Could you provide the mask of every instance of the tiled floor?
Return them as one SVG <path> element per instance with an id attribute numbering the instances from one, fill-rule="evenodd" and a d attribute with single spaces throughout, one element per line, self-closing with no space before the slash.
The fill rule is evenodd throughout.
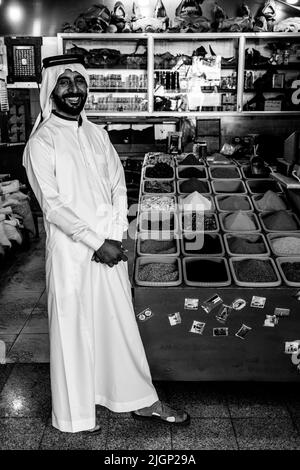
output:
<path id="1" fill-rule="evenodd" d="M 173 428 L 169 425 L 134 421 L 129 413 L 113 413 L 104 408 L 97 406 L 96 410 L 102 433 L 93 437 L 87 437 L 81 433 L 72 434 L 60 432 L 51 426 L 51 400 L 49 370 L 49 346 L 43 264 L 43 235 L 40 240 L 33 243 L 29 252 L 23 254 L 1 280 L 0 305 L 0 340 L 5 341 L 7 348 L 7 363 L 0 366 L 0 449 L 77 449 L 136 450 L 140 449 L 157 450 L 192 450 L 209 449 L 220 450 L 253 449 L 300 449 L 300 384 L 268 383 L 182 383 L 159 382 L 155 384 L 160 397 L 175 407 L 184 407 L 191 415 L 191 425 L 183 428 Z"/>

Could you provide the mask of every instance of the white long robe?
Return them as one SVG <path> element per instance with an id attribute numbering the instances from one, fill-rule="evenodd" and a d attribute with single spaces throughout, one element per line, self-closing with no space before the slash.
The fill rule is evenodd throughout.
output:
<path id="1" fill-rule="evenodd" d="M 127 208 L 124 172 L 119 158 L 110 141 L 107 132 L 85 119 L 79 127 L 77 121 L 63 119 L 52 114 L 48 121 L 41 125 L 27 143 L 23 160 L 31 186 L 43 210 L 46 235 L 46 283 L 47 287 L 50 342 L 50 363 L 52 398 L 52 424 L 62 431 L 75 432 L 90 429 L 95 426 L 95 404 L 103 405 L 116 412 L 125 412 L 152 405 L 158 398 L 152 383 L 149 368 L 133 311 L 130 282 L 128 278 L 127 263 L 121 262 L 112 268 L 90 260 L 94 251 L 98 249 L 106 238 L 122 240 L 122 235 L 127 226 Z"/>

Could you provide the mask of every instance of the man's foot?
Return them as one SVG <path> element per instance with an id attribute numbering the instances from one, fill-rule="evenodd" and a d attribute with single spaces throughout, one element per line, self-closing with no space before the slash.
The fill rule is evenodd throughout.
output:
<path id="1" fill-rule="evenodd" d="M 102 432 L 101 428 L 99 424 L 96 424 L 96 425 L 93 429 L 85 431 L 83 431 L 83 434 L 87 436 L 90 436 L 100 434 Z"/>
<path id="2" fill-rule="evenodd" d="M 156 401 L 152 406 L 148 407 L 132 412 L 133 418 L 139 420 L 157 420 L 168 424 L 179 425 L 188 425 L 190 422 L 190 418 L 189 414 L 184 411 L 179 411 L 172 408 L 168 405 L 160 401 Z"/>

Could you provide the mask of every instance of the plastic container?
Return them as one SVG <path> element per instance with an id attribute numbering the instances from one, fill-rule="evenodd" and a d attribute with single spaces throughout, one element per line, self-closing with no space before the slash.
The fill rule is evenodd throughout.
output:
<path id="1" fill-rule="evenodd" d="M 264 222 L 264 217 L 269 214 L 273 214 L 277 211 L 270 211 L 266 212 L 261 212 L 258 214 L 260 221 L 262 227 L 264 231 L 269 232 L 274 232 L 278 233 L 283 232 L 300 232 L 300 222 L 298 217 L 292 212 L 291 211 L 287 211 L 289 215 L 291 215 L 296 222 L 298 226 L 298 229 L 294 229 L 290 231 L 288 230 L 283 226 L 282 225 L 282 230 L 276 230 L 267 228 Z"/>
<path id="2" fill-rule="evenodd" d="M 245 195 L 233 194 L 227 194 L 225 195 L 217 195 L 215 196 L 215 200 L 216 206 L 219 212 L 228 212 L 228 208 L 227 210 L 225 210 L 221 208 L 222 204 L 221 203 L 225 198 L 232 197 L 239 198 L 242 200 L 247 201 L 249 208 L 247 209 L 234 209 L 233 207 L 232 211 L 234 211 L 239 210 L 244 212 L 244 211 L 248 212 L 249 211 L 253 211 L 253 205 L 251 200 L 249 196 Z"/>
<path id="3" fill-rule="evenodd" d="M 179 286 L 182 282 L 182 273 L 181 260 L 177 257 L 165 257 L 164 255 L 158 256 L 144 256 L 136 259 L 135 272 L 135 283 L 140 286 L 161 287 L 166 287 Z M 158 263 L 167 264 L 172 263 L 176 264 L 178 272 L 178 280 L 174 281 L 157 282 L 155 281 L 143 281 L 138 278 L 139 267 L 151 263 Z"/>
<path id="4" fill-rule="evenodd" d="M 205 233 L 183 232 L 181 239 L 181 246 L 183 255 L 188 256 L 214 257 L 223 257 L 225 254 L 225 250 L 223 241 L 221 235 L 217 233 Z M 207 253 L 203 253 L 201 249 L 197 249 L 197 243 L 201 244 L 204 238 L 204 246 L 208 244 L 208 239 L 213 239 L 216 246 L 216 250 L 207 250 Z M 186 246 L 190 244 L 191 245 L 190 249 Z"/>
<path id="5" fill-rule="evenodd" d="M 212 195 L 204 195 L 205 198 L 211 202 L 211 209 L 210 207 L 209 211 L 215 211 L 216 207 L 215 205 L 214 198 Z M 187 195 L 179 195 L 178 198 L 178 207 L 180 211 L 183 211 L 184 209 L 183 201 Z"/>
<path id="6" fill-rule="evenodd" d="M 254 222 L 256 226 L 256 230 L 247 230 L 243 231 L 240 229 L 236 231 L 235 231 L 231 229 L 226 229 L 224 225 L 224 219 L 230 214 L 236 213 L 234 212 L 229 212 L 225 213 L 225 212 L 219 214 L 219 217 L 221 228 L 224 232 L 241 233 L 256 233 L 261 231 L 261 229 L 259 221 L 257 216 L 254 212 L 248 211 L 243 211 L 243 214 L 248 214 Z"/>
<path id="7" fill-rule="evenodd" d="M 139 232 L 162 232 L 171 233 L 178 232 L 178 220 L 177 215 L 173 212 L 167 213 L 169 212 L 155 212 L 150 211 L 146 212 L 142 212 L 139 217 Z M 161 224 L 162 228 L 158 228 L 158 224 Z"/>
<path id="8" fill-rule="evenodd" d="M 169 165 L 169 166 L 173 173 L 173 176 L 171 177 L 167 177 L 161 176 L 163 177 L 158 177 L 156 176 L 155 178 L 149 177 L 147 175 L 147 170 L 150 168 L 152 168 L 156 165 L 148 165 L 144 167 L 143 166 L 142 177 L 145 180 L 153 181 L 163 179 L 161 180 L 169 181 L 173 181 L 175 178 L 175 171 L 173 166 Z"/>
<path id="9" fill-rule="evenodd" d="M 279 252 L 273 247 L 273 241 L 279 238 L 291 237 L 298 238 L 300 239 L 300 233 L 294 232 L 278 232 L 274 233 L 268 233 L 266 236 L 272 252 L 275 256 L 279 257 L 296 256 L 294 257 L 300 256 L 300 251 L 298 256 L 298 254 L 292 255 L 286 255 Z"/>
<path id="10" fill-rule="evenodd" d="M 139 233 L 137 235 L 137 254 L 140 256 L 151 256 L 178 257 L 180 254 L 180 244 L 179 240 L 178 235 L 174 234 L 175 233 L 170 234 L 163 232 L 151 232 L 145 233 L 147 232 Z M 166 241 L 174 241 L 176 246 L 175 245 L 176 250 L 172 253 L 155 253 L 145 252 L 141 251 L 141 242 L 145 240 Z"/>
<path id="11" fill-rule="evenodd" d="M 256 195 L 252 195 L 251 197 L 253 204 L 254 207 L 256 211 L 261 212 L 265 212 L 259 208 L 257 204 L 257 200 L 258 202 L 263 196 L 263 194 L 254 194 Z M 286 210 L 290 211 L 289 205 L 287 200 L 285 196 L 286 195 L 281 194 L 277 194 L 280 199 L 282 199 L 285 204 L 286 204 L 287 208 Z"/>
<path id="12" fill-rule="evenodd" d="M 209 168 L 209 174 L 212 180 L 213 179 L 220 180 L 226 179 L 224 180 L 231 179 L 229 180 L 241 179 L 241 175 L 240 171 L 238 167 L 233 165 L 225 165 L 227 166 L 221 165 L 211 165 Z M 217 177 L 219 176 L 214 176 L 214 174 L 216 170 L 229 171 L 231 172 L 232 176 L 226 177 L 228 176 Z"/>
<path id="13" fill-rule="evenodd" d="M 231 193 L 238 194 L 246 194 L 247 191 L 244 182 L 241 180 L 220 179 L 216 180 L 213 180 L 211 184 L 212 184 L 212 188 L 214 193 L 217 194 L 233 194 Z"/>
<path id="14" fill-rule="evenodd" d="M 214 287 L 229 286 L 231 283 L 231 278 L 227 260 L 223 257 L 219 258 L 197 257 L 187 257 L 183 259 L 183 276 L 185 284 L 189 286 L 198 287 Z M 208 276 L 208 268 L 211 264 L 211 270 L 216 273 L 219 273 L 222 268 L 224 275 L 224 280 L 199 281 L 195 281 L 191 279 L 190 271 L 193 264 L 197 266 L 197 271 L 202 272 Z"/>
<path id="15" fill-rule="evenodd" d="M 199 171 L 203 172 L 203 176 L 200 177 L 196 176 L 197 179 L 207 180 L 208 176 L 206 167 L 202 165 L 181 165 L 176 168 L 176 175 L 179 180 L 185 180 L 189 178 L 185 177 L 187 176 L 181 177 L 181 174 L 184 170 L 193 169 L 201 170 Z"/>
<path id="16" fill-rule="evenodd" d="M 270 256 L 270 250 L 266 241 L 266 239 L 264 235 L 260 233 L 256 234 L 251 233 L 247 232 L 247 233 L 234 232 L 232 233 L 228 233 L 224 234 L 224 241 L 226 249 L 227 252 L 229 256 L 253 258 Z M 235 238 L 241 238 L 249 240 L 249 239 L 254 238 L 258 238 L 257 242 L 259 243 L 263 243 L 266 250 L 262 253 L 255 253 L 251 254 L 247 253 L 238 253 L 231 251 L 229 244 L 229 240 L 234 237 Z"/>
<path id="17" fill-rule="evenodd" d="M 197 178 L 198 181 L 203 183 L 207 189 L 208 190 L 204 191 L 200 193 L 204 195 L 208 194 L 211 194 L 211 189 L 210 184 L 209 182 L 202 179 L 199 179 Z M 177 189 L 179 194 L 190 194 L 195 191 L 192 190 L 192 191 L 188 193 L 182 192 L 181 187 L 183 182 L 188 181 L 190 180 L 188 179 L 184 179 L 177 181 Z"/>
<path id="18" fill-rule="evenodd" d="M 163 183 L 165 183 L 172 186 L 172 188 L 170 192 L 161 192 L 163 191 L 156 192 L 150 191 L 146 189 L 148 185 L 155 181 L 157 180 L 155 180 L 146 180 L 142 182 L 142 193 L 145 194 L 149 194 L 153 195 L 160 194 L 171 195 L 175 195 L 175 181 L 171 181 L 160 179 L 162 180 L 158 180 L 157 181 L 158 184 Z"/>
<path id="19" fill-rule="evenodd" d="M 143 212 L 150 212 L 156 211 L 169 212 L 173 212 L 177 210 L 177 201 L 175 196 L 174 195 L 162 194 L 158 194 L 156 193 L 152 195 L 144 195 L 141 197 L 140 204 L 140 211 Z M 153 203 L 157 200 L 161 200 L 166 202 L 167 203 L 163 206 L 160 207 L 165 207 L 164 209 L 154 208 L 155 206 L 153 205 L 151 208 L 151 200 Z"/>
<path id="20" fill-rule="evenodd" d="M 295 256 L 291 257 L 278 257 L 276 260 L 277 265 L 279 272 L 282 277 L 284 282 L 289 286 L 299 287 L 300 286 L 300 282 L 292 281 L 288 279 L 286 274 L 282 267 L 282 264 L 287 263 L 300 263 L 300 257 L 296 257 Z"/>
<path id="21" fill-rule="evenodd" d="M 246 185 L 250 194 L 262 194 L 270 190 L 277 193 L 282 193 L 282 189 L 280 185 L 275 181 L 271 179 L 249 179 L 246 181 Z"/>
<path id="22" fill-rule="evenodd" d="M 191 214 L 193 211 L 190 212 L 188 211 L 179 214 L 179 220 L 180 228 L 182 232 L 190 232 L 192 233 L 203 232 L 201 223 L 200 225 L 199 229 L 195 230 L 191 230 L 189 227 Z M 204 221 L 206 216 L 206 218 L 207 218 L 211 217 L 214 221 L 215 229 L 205 229 L 204 232 L 207 233 L 212 233 L 219 232 L 220 228 L 217 216 L 214 212 L 209 211 L 205 211 L 204 214 Z M 185 217 L 187 221 L 184 225 L 183 218 L 184 217 Z"/>
<path id="23" fill-rule="evenodd" d="M 252 282 L 239 280 L 235 269 L 236 263 L 249 259 L 253 260 L 253 258 L 247 257 L 233 257 L 229 259 L 229 263 L 231 271 L 234 281 L 238 286 L 247 287 L 275 287 L 281 285 L 281 279 L 277 268 L 275 263 L 273 259 L 269 257 L 262 257 L 258 259 L 261 261 L 269 261 L 271 264 L 274 272 L 276 276 L 276 281 L 268 282 Z"/>

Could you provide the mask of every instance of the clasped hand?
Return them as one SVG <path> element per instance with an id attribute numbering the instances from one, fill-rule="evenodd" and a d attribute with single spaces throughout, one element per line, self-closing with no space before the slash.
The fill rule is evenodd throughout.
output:
<path id="1" fill-rule="evenodd" d="M 102 246 L 96 251 L 94 253 L 92 260 L 100 263 L 107 264 L 110 268 L 117 264 L 121 261 L 127 261 L 128 259 L 124 253 L 126 250 L 122 247 L 122 243 L 118 241 L 114 240 L 106 239 Z"/>

